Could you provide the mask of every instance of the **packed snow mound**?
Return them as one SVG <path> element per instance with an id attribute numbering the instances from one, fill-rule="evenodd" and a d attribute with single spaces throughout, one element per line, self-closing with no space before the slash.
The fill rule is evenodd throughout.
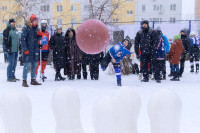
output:
<path id="1" fill-rule="evenodd" d="M 56 91 L 53 96 L 52 101 L 52 105 L 55 118 L 56 122 L 56 133 L 84 133 L 80 120 L 80 100 L 79 96 L 76 91 L 68 87 L 62 87 Z"/>
<path id="2" fill-rule="evenodd" d="M 2 117 L 5 129 L 5 133 L 32 133 L 31 121 L 32 113 L 32 106 L 29 98 L 24 94 L 16 90 L 9 90 L 11 91 L 7 91 L 1 98 L 0 101 L 0 105 L 1 117 Z"/>
<path id="3" fill-rule="evenodd" d="M 180 133 L 180 121 L 182 108 L 182 104 L 180 98 L 173 92 L 169 90 L 165 89 L 156 93 L 150 100 L 148 104 L 148 110 L 149 116 L 151 123 L 151 133 Z"/>
<path id="4" fill-rule="evenodd" d="M 107 96 L 105 97 L 96 104 L 94 109 L 93 116 L 94 125 L 95 131 L 97 133 L 137 133 L 137 122 L 141 106 L 141 102 L 140 98 L 136 92 L 131 89 L 127 87 L 123 87 L 119 90 L 118 90 L 114 96 Z"/>

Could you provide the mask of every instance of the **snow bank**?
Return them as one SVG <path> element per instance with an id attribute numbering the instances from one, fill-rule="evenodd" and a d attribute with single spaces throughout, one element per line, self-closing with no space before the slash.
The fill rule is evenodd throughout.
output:
<path id="1" fill-rule="evenodd" d="M 10 90 L 3 95 L 0 100 L 0 108 L 1 114 L 3 121 L 5 129 L 5 133 L 32 133 L 31 121 L 32 111 L 32 106 L 30 101 L 28 97 L 24 94 L 18 91 L 14 90 Z"/>
<path id="2" fill-rule="evenodd" d="M 93 116 L 94 126 L 96 133 L 137 133 L 137 121 L 139 114 L 141 106 L 141 103 L 140 98 L 135 91 L 127 87 L 123 87 L 113 96 L 109 96 L 105 97 L 97 103 L 94 109 Z"/>
<path id="3" fill-rule="evenodd" d="M 150 100 L 148 104 L 148 110 L 149 116 L 151 123 L 151 133 L 180 133 L 180 120 L 181 116 L 182 104 L 180 99 L 174 92 L 164 89 L 155 94 Z"/>
<path id="4" fill-rule="evenodd" d="M 61 88 L 57 90 L 52 99 L 52 105 L 55 118 L 57 124 L 56 125 L 56 133 L 84 133 L 80 120 L 80 99 L 78 95 L 73 89 L 66 87 L 61 87 Z"/>

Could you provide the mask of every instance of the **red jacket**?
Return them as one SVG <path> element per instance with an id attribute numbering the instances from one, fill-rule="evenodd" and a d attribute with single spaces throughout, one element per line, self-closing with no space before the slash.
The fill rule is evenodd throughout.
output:
<path id="1" fill-rule="evenodd" d="M 40 41 L 39 40 L 39 44 L 43 45 L 42 46 L 42 52 L 49 52 L 49 32 L 47 31 L 43 32 L 42 33 L 42 37 Z"/>

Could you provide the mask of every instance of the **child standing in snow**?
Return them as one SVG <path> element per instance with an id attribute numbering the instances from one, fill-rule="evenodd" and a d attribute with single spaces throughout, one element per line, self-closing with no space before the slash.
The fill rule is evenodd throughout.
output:
<path id="1" fill-rule="evenodd" d="M 120 61 L 127 55 L 133 54 L 130 51 L 125 48 L 128 44 L 128 40 L 126 39 L 124 40 L 122 41 L 124 42 L 120 42 L 112 47 L 109 52 L 111 57 L 111 60 L 113 64 L 117 80 L 117 85 L 120 86 L 121 86 L 121 72 Z"/>
<path id="2" fill-rule="evenodd" d="M 176 35 L 174 38 L 174 41 L 170 49 L 170 51 L 168 55 L 169 57 L 169 61 L 172 67 L 172 72 L 174 77 L 170 80 L 173 81 L 179 81 L 180 72 L 179 65 L 181 57 L 181 56 L 184 52 L 185 51 L 184 47 L 182 43 L 181 37 L 180 35 Z"/>

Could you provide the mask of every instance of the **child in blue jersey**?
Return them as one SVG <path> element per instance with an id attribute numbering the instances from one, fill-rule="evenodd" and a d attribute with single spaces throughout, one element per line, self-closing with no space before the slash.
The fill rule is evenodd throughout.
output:
<path id="1" fill-rule="evenodd" d="M 126 55 L 130 55 L 132 54 L 129 50 L 125 48 L 128 44 L 128 40 L 127 39 L 123 40 L 124 41 L 118 43 L 111 48 L 109 52 L 111 57 L 111 60 L 113 64 L 117 80 L 117 85 L 119 86 L 123 85 L 121 83 L 121 71 L 120 62 Z"/>
<path id="2" fill-rule="evenodd" d="M 200 42 L 200 38 L 196 36 L 195 37 L 195 33 L 191 33 L 191 38 L 190 39 L 191 43 L 189 44 L 191 44 L 190 53 L 190 57 L 191 71 L 189 72 L 194 72 L 194 62 L 195 60 L 196 68 L 196 73 L 200 72 L 199 71 L 199 52 Z"/>

